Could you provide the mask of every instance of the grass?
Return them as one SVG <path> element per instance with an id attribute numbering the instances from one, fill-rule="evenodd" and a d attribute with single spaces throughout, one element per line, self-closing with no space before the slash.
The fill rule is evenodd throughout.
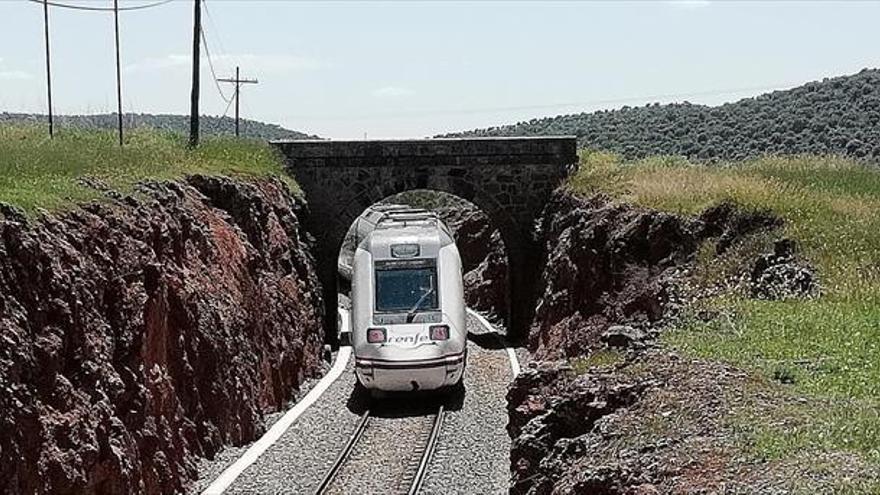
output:
<path id="1" fill-rule="evenodd" d="M 615 350 L 599 350 L 586 356 L 578 357 L 571 360 L 571 365 L 575 373 L 582 374 L 593 368 L 608 368 L 624 362 L 624 356 Z"/>
<path id="2" fill-rule="evenodd" d="M 103 198 L 103 193 L 82 183 L 82 178 L 97 180 L 116 190 L 129 193 L 135 184 L 144 180 L 174 180 L 190 174 L 222 175 L 252 177 L 274 175 L 283 178 L 294 191 L 298 191 L 295 183 L 284 174 L 281 161 L 275 151 L 266 143 L 225 137 L 204 139 L 196 150 L 187 150 L 185 136 L 149 130 L 132 130 L 126 136 L 125 147 L 119 148 L 116 133 L 103 131 L 61 130 L 52 141 L 46 137 L 44 129 L 27 126 L 0 126 L 0 201 L 14 205 L 31 215 L 40 209 L 52 211 L 71 207 L 77 203 Z"/>
<path id="3" fill-rule="evenodd" d="M 569 188 L 579 194 L 605 193 L 620 200 L 666 211 L 694 215 L 721 201 L 732 200 L 747 208 L 771 209 L 787 221 L 779 234 L 796 240 L 804 257 L 817 268 L 822 296 L 810 300 L 758 301 L 733 293 L 702 302 L 706 307 L 726 316 L 705 323 L 695 319 L 665 335 L 668 345 L 698 357 L 721 360 L 756 371 L 794 397 L 805 397 L 806 401 L 762 415 L 740 418 L 751 429 L 752 447 L 758 455 L 776 459 L 795 456 L 806 449 L 818 452 L 842 451 L 855 454 L 870 462 L 880 463 L 880 303 L 880 170 L 838 157 L 815 157 L 763 158 L 735 164 L 699 165 L 680 158 L 661 157 L 626 163 L 609 153 L 583 152 L 578 172 L 570 179 Z M 703 246 L 697 256 L 697 270 L 704 280 L 717 280 L 732 269 L 730 258 L 715 258 L 710 247 Z M 755 253 L 756 246 L 739 246 L 739 251 Z"/>

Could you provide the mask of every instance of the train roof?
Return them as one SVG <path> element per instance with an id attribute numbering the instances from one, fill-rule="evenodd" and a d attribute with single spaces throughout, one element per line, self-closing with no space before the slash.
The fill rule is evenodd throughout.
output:
<path id="1" fill-rule="evenodd" d="M 368 225 L 364 231 L 362 248 L 366 249 L 379 258 L 394 258 L 391 254 L 391 246 L 399 244 L 416 244 L 420 246 L 420 257 L 430 257 L 437 256 L 439 249 L 454 242 L 451 234 L 445 225 L 433 211 L 401 205 L 382 205 L 372 207 L 361 217 Z"/>
<path id="2" fill-rule="evenodd" d="M 366 221 L 370 223 L 374 229 L 405 227 L 411 225 L 430 225 L 441 223 L 435 212 L 419 208 L 415 208 L 404 205 L 391 204 L 371 207 L 362 217 Z"/>
<path id="3" fill-rule="evenodd" d="M 415 226 L 438 228 L 451 238 L 452 234 L 435 212 L 420 208 L 414 208 L 407 205 L 393 204 L 371 206 L 358 218 L 356 230 L 359 242 L 373 231 L 381 229 L 394 229 Z"/>

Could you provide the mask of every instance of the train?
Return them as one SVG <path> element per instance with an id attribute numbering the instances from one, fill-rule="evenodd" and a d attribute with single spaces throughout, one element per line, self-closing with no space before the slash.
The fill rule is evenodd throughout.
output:
<path id="1" fill-rule="evenodd" d="M 355 372 L 359 385 L 374 392 L 401 392 L 425 390 L 454 390 L 461 387 L 467 359 L 467 331 L 461 259 L 453 238 L 447 226 L 433 212 L 404 205 L 382 205 L 371 207 L 357 219 L 353 230 L 355 249 L 351 265 L 351 333 L 348 337 L 353 348 Z"/>

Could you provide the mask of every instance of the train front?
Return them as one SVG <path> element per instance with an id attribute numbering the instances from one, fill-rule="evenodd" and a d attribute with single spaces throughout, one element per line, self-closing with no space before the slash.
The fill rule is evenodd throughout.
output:
<path id="1" fill-rule="evenodd" d="M 355 253 L 352 278 L 352 343 L 354 347 L 356 372 L 359 381 L 365 388 L 386 391 L 432 390 L 458 385 L 463 375 L 466 359 L 466 331 L 461 263 L 456 246 L 446 230 L 435 227 L 411 226 L 410 227 L 376 230 L 359 245 Z"/>

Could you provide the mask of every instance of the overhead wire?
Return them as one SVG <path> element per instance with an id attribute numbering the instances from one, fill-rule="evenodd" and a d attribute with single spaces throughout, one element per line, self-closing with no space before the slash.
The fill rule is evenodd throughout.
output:
<path id="1" fill-rule="evenodd" d="M 779 86 L 757 86 L 745 88 L 648 96 L 587 101 L 502 107 L 488 107 L 468 109 L 424 109 L 394 113 L 370 115 L 323 116 L 286 116 L 302 118 L 317 118 L 321 120 L 352 119 L 395 118 L 437 115 L 472 114 L 512 111 L 533 110 L 604 104 L 622 103 L 639 100 L 666 99 L 693 96 L 717 96 L 748 91 L 761 90 L 779 89 Z M 227 97 L 220 86 L 208 45 L 207 37 L 203 28 L 200 33 L 215 86 L 222 100 L 227 103 L 224 116 L 228 111 L 235 97 Z M 45 3 L 50 6 L 75 10 L 99 12 L 113 12 L 115 8 L 105 7 L 94 7 L 62 3 L 54 0 L 27 0 L 40 5 Z M 118 7 L 118 11 L 132 11 L 148 9 L 168 4 L 174 0 L 159 0 L 146 4 L 124 7 Z M 218 30 L 206 2 L 202 1 L 209 21 L 216 32 Z M 221 49 L 225 52 L 219 32 L 216 37 Z"/>
<path id="2" fill-rule="evenodd" d="M 221 120 L 226 117 L 229 110 L 233 101 L 233 98 L 230 98 L 227 103 L 226 107 L 221 117 Z"/>
<path id="3" fill-rule="evenodd" d="M 228 56 L 228 54 L 219 31 L 217 24 L 214 20 L 206 0 L 202 0 L 203 8 L 211 28 L 213 29 L 214 37 L 221 51 L 221 56 Z M 238 88 L 235 88 L 231 97 L 227 98 L 221 93 L 221 97 L 225 100 L 227 104 L 222 115 L 221 116 L 220 121 L 226 118 L 233 103 L 238 96 L 237 94 Z M 216 75 L 212 70 L 212 74 L 218 87 L 218 91 L 220 91 L 220 86 Z M 204 42 L 207 45 L 207 36 L 203 30 Z M 206 55 L 208 52 L 208 48 L 206 47 Z M 210 64 L 210 55 L 208 54 Z"/>
<path id="4" fill-rule="evenodd" d="M 202 41 L 208 61 L 210 69 L 215 86 L 223 101 L 227 103 L 226 109 L 224 113 L 228 112 L 230 106 L 234 99 L 235 95 L 227 97 L 223 91 L 218 79 L 208 45 L 207 36 L 203 25 L 200 33 Z M 208 20 L 215 32 L 215 36 L 222 53 L 226 52 L 225 48 L 223 45 L 222 40 L 216 25 L 214 22 L 207 5 L 207 1 L 202 0 L 202 6 L 207 16 Z"/>
<path id="5" fill-rule="evenodd" d="M 158 0 L 150 3 L 132 6 L 114 8 L 106 7 L 98 7 L 69 4 L 51 0 L 27 0 L 33 3 L 43 5 L 44 3 L 50 6 L 74 10 L 95 12 L 134 11 L 147 9 L 167 4 L 174 0 Z M 215 86 L 222 100 L 227 103 L 224 115 L 228 112 L 234 98 L 226 96 L 217 80 L 218 78 L 208 44 L 207 37 L 203 27 L 200 31 L 201 40 L 204 47 L 206 56 Z M 216 31 L 216 26 L 204 0 L 203 2 L 209 21 Z M 217 40 L 224 52 L 222 40 L 218 33 Z"/>
<path id="6" fill-rule="evenodd" d="M 205 13 L 212 28 L 221 51 L 221 55 L 228 54 L 228 52 L 225 47 L 222 38 L 208 6 L 207 0 L 202 0 L 202 4 Z"/>
<path id="7" fill-rule="evenodd" d="M 215 86 L 222 100 L 227 103 L 226 112 L 227 112 L 233 100 L 232 96 L 228 98 L 217 80 L 218 78 L 214 65 L 204 28 L 200 29 L 200 35 L 205 51 L 209 66 Z M 114 12 L 114 8 L 104 7 L 96 7 L 63 3 L 52 0 L 27 0 L 33 3 L 42 4 L 46 3 L 50 6 L 75 10 L 95 12 Z M 153 2 L 140 5 L 124 7 L 118 7 L 117 11 L 129 11 L 142 10 L 160 6 L 169 3 L 174 0 L 158 0 Z M 203 2 L 209 21 L 216 31 L 216 26 L 205 2 Z M 218 33 L 217 38 L 218 42 L 224 51 L 222 40 Z"/>
<path id="8" fill-rule="evenodd" d="M 660 100 L 675 100 L 680 98 L 721 96 L 758 91 L 778 90 L 797 85 L 788 83 L 784 84 L 744 87 L 705 91 L 648 95 L 617 98 L 529 105 L 467 108 L 457 109 L 442 109 L 436 108 L 416 109 L 408 111 L 370 114 L 325 115 L 284 115 L 285 118 L 313 119 L 326 121 L 343 120 L 364 120 L 380 118 L 412 118 L 441 115 L 460 115 L 494 113 L 514 111 L 554 109 L 573 107 L 587 107 L 599 105 L 624 104 L 638 102 L 656 102 Z"/>
<path id="9" fill-rule="evenodd" d="M 202 43 L 205 49 L 205 53 L 215 86 L 218 92 L 223 100 L 228 103 L 232 101 L 232 99 L 227 97 L 224 93 L 219 83 L 218 79 L 210 53 L 208 46 L 207 39 L 204 29 L 201 29 L 200 32 Z"/>
<path id="10" fill-rule="evenodd" d="M 96 7 L 77 5 L 66 4 L 55 1 L 33 0 L 28 0 L 28 1 L 42 5 L 45 3 L 50 6 L 75 10 L 99 12 L 112 12 L 116 9 L 109 7 Z M 123 7 L 118 7 L 117 11 L 129 11 L 142 10 L 159 6 L 169 3 L 174 0 L 159 0 L 151 3 L 133 6 Z"/>

